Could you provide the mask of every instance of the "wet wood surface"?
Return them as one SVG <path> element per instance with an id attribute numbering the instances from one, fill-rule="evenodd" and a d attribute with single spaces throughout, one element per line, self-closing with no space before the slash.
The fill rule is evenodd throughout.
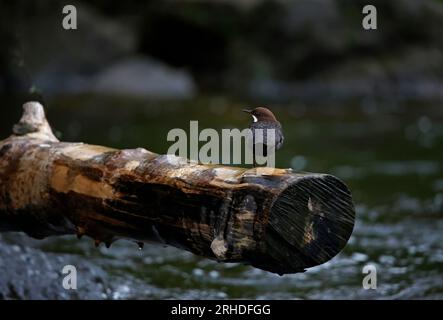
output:
<path id="1" fill-rule="evenodd" d="M 45 117 L 43 108 L 37 101 L 25 104 L 22 119 L 13 128 L 13 135 L 0 142 L 0 231 L 22 231 L 35 238 L 66 234 L 86 235 L 94 239 L 96 245 L 104 244 L 109 247 L 116 239 L 127 239 L 141 243 L 152 242 L 173 246 L 222 262 L 240 262 L 280 274 L 302 272 L 307 268 L 326 262 L 342 250 L 351 235 L 354 224 L 354 208 L 350 192 L 343 182 L 329 174 L 293 173 L 290 169 L 280 169 L 260 167 L 250 169 L 213 165 L 204 165 L 171 155 L 159 155 L 143 149 L 120 150 L 88 144 L 60 142 L 55 138 Z"/>

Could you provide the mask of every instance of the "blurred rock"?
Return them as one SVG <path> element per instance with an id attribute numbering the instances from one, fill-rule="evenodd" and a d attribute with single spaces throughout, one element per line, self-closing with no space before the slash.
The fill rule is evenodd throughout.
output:
<path id="1" fill-rule="evenodd" d="M 346 21 L 343 11 L 340 10 L 338 1 L 332 0 L 300 0 L 298 1 L 288 1 L 286 5 L 286 12 L 283 18 L 283 25 L 286 32 L 294 36 L 301 37 L 306 40 L 309 45 L 330 50 L 343 50 L 346 45 L 346 31 L 345 27 Z M 295 47 L 300 44 L 294 43 Z"/>
<path id="2" fill-rule="evenodd" d="M 9 299 L 16 299 L 20 300 L 27 299 L 37 300 L 52 299 L 103 299 L 108 298 L 111 286 L 105 283 L 106 273 L 103 269 L 84 259 L 80 259 L 77 255 L 69 254 L 45 253 L 38 249 L 19 244 L 9 245 L 3 242 L 0 234 L 0 300 Z M 62 273 L 63 268 L 67 265 L 74 265 L 78 273 L 78 290 L 67 290 L 63 288 L 63 278 L 67 275 Z M 20 239 L 20 234 L 15 238 Z"/>
<path id="3" fill-rule="evenodd" d="M 297 81 L 288 81 L 270 78 L 252 80 L 249 84 L 248 91 L 251 96 L 278 101 L 292 100 L 294 99 L 318 103 L 323 103 L 325 99 L 329 102 L 338 102 L 353 99 L 361 99 L 374 98 L 386 100 L 393 99 L 398 101 L 419 100 L 430 100 L 439 101 L 443 100 L 443 80 L 441 76 L 443 61 L 443 52 L 437 49 L 429 48 L 412 47 L 397 56 L 387 56 L 382 59 L 374 57 L 351 58 L 325 70 L 311 75 L 309 79 Z"/>
<path id="4" fill-rule="evenodd" d="M 106 94 L 114 93 L 135 96 L 145 96 L 157 98 L 190 98 L 194 96 L 196 92 L 195 84 L 190 74 L 185 71 L 174 69 L 162 63 L 148 58 L 133 57 L 121 61 L 107 68 L 95 77 L 92 87 L 93 91 Z"/>
<path id="5" fill-rule="evenodd" d="M 1 42 L 7 40 L 0 59 L 0 82 L 4 82 L 3 87 L 8 90 L 12 87 L 19 88 L 26 92 L 33 86 L 44 95 L 55 93 L 71 93 L 84 92 L 89 84 L 88 79 L 105 66 L 129 54 L 134 54 L 136 38 L 133 23 L 128 23 L 120 19 L 112 19 L 100 13 L 92 5 L 77 4 L 78 30 L 63 30 L 61 23 L 63 2 L 55 1 L 50 4 L 19 3 L 0 6 L 0 20 L 6 19 L 9 29 L 0 29 L 0 34 L 5 33 L 9 37 L 0 37 Z M 1 68 L 2 63 L 7 68 Z"/>
<path id="6" fill-rule="evenodd" d="M 278 11 L 278 6 L 268 6 L 267 15 L 261 14 L 259 8 L 250 13 L 259 17 L 262 25 L 269 22 L 267 18 L 273 12 L 279 15 L 280 19 L 273 19 L 273 25 L 278 27 L 268 37 L 267 55 L 260 57 L 269 68 L 265 76 L 256 74 L 247 81 L 247 91 L 250 97 L 278 101 L 299 100 L 318 103 L 343 102 L 358 99 L 386 99 L 390 101 L 421 100 L 443 101 L 443 43 L 440 36 L 443 31 L 443 6 L 441 2 L 433 0 L 416 1 L 412 0 L 374 1 L 370 4 L 377 6 L 379 29 L 375 31 L 366 31 L 361 28 L 362 9 L 366 2 L 361 0 L 350 2 L 338 0 L 300 0 L 279 3 L 286 9 Z M 271 26 L 267 26 L 264 30 L 272 30 Z M 262 33 L 262 37 L 267 37 L 266 33 Z"/>

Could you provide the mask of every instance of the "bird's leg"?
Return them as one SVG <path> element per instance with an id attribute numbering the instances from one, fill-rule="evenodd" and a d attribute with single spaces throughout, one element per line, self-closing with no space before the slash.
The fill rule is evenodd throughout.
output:
<path id="1" fill-rule="evenodd" d="M 255 168 L 259 165 L 256 163 L 256 156 L 255 152 L 256 152 L 255 144 L 253 144 L 253 168 Z"/>

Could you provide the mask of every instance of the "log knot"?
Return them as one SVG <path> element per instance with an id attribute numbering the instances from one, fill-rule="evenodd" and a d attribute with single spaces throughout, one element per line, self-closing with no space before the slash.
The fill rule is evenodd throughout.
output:
<path id="1" fill-rule="evenodd" d="M 217 236 L 211 243 L 210 247 L 216 258 L 220 261 L 222 261 L 226 259 L 226 254 L 228 250 L 226 241 L 221 236 Z"/>

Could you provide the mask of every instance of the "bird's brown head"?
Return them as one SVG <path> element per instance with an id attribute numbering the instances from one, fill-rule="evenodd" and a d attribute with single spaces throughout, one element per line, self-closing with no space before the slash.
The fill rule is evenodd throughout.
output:
<path id="1" fill-rule="evenodd" d="M 261 121 L 277 121 L 276 117 L 274 115 L 268 108 L 264 107 L 255 107 L 257 108 L 249 109 L 244 109 L 243 111 L 250 114 L 253 118 L 254 122 Z"/>

